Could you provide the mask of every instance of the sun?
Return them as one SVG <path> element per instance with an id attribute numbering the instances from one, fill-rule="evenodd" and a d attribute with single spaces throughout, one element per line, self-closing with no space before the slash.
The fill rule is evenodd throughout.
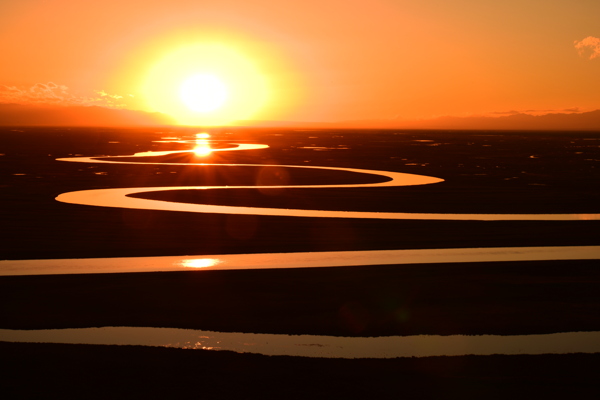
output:
<path id="1" fill-rule="evenodd" d="M 236 121 L 251 119 L 268 104 L 271 96 L 271 90 L 267 77 L 257 61 L 238 49 L 221 43 L 196 43 L 181 46 L 165 53 L 152 63 L 141 83 L 141 92 L 149 110 L 167 114 L 175 118 L 179 124 L 193 126 L 209 126 L 230 124 Z"/>
<path id="2" fill-rule="evenodd" d="M 186 79 L 182 84 L 180 88 L 180 99 L 188 108 L 195 112 L 204 113 L 210 112 L 220 108 L 226 102 L 228 95 L 228 91 L 226 85 L 217 77 L 213 75 L 203 74 L 198 74 Z"/>

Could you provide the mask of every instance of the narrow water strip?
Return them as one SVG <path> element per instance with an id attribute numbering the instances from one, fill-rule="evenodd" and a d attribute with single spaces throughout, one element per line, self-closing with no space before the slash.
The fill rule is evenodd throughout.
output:
<path id="1" fill-rule="evenodd" d="M 448 263 L 516 261 L 565 260 L 589 260 L 600 259 L 600 246 L 550 246 L 546 247 L 507 247 L 394 250 L 320 252 L 241 254 L 141 257 L 69 259 L 25 260 L 8 260 L 0 261 L 0 276 L 19 275 L 42 275 L 104 273 L 212 270 L 269 269 L 332 267 L 380 265 L 397 265 L 435 263 Z"/>
<path id="2" fill-rule="evenodd" d="M 546 354 L 591 353 L 600 353 L 600 332 L 572 332 L 545 334 L 504 336 L 496 335 L 477 335 L 473 336 L 459 335 L 442 336 L 438 335 L 395 336 L 387 337 L 344 337 L 301 335 L 285 335 L 242 333 L 232 333 L 166 328 L 112 327 L 96 328 L 41 330 L 16 330 L 0 329 L 0 341 L 21 342 L 157 346 L 190 349 L 221 350 L 269 355 L 333 358 L 383 358 L 504 354 L 509 355 L 519 354 L 523 355 Z"/>

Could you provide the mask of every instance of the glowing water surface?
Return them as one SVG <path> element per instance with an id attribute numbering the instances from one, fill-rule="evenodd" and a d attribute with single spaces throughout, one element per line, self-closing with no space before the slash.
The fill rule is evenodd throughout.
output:
<path id="1" fill-rule="evenodd" d="M 151 200 L 129 197 L 135 194 L 175 190 L 240 189 L 331 188 L 381 187 L 421 185 L 442 182 L 442 178 L 396 172 L 346 168 L 290 165 L 260 165 L 265 167 L 314 169 L 343 171 L 382 176 L 389 180 L 383 182 L 358 184 L 312 185 L 231 186 L 227 185 L 215 186 L 179 186 L 123 188 L 88 190 L 64 193 L 56 197 L 57 202 L 94 206 L 136 209 L 186 212 L 301 217 L 393 219 L 444 220 L 599 220 L 600 214 L 458 214 L 424 213 L 372 212 L 310 210 L 208 205 L 202 204 L 179 203 L 157 200 Z M 256 167 L 256 164 L 217 164 L 195 163 L 163 163 L 140 161 L 125 161 L 120 159 L 128 156 L 113 156 L 101 159 L 86 157 L 62 158 L 58 161 L 98 163 L 145 164 L 170 165 L 236 167 Z M 213 151 L 250 150 L 264 148 L 269 146 L 256 144 L 241 144 L 234 148 L 217 149 Z M 149 152 L 137 153 L 132 157 L 144 157 L 189 152 L 190 150 L 182 151 Z"/>
<path id="2" fill-rule="evenodd" d="M 41 330 L 14 330 L 0 329 L 0 341 L 87 344 L 159 346 L 192 349 L 227 350 L 245 353 L 258 353 L 266 355 L 278 355 L 333 358 L 384 358 L 507 354 L 545 354 L 596 353 L 600 352 L 600 332 L 573 332 L 546 334 L 505 336 L 493 335 L 478 335 L 474 336 L 458 335 L 443 336 L 437 335 L 427 335 L 380 337 L 343 337 L 300 335 L 285 335 L 217 332 L 167 328 L 108 327 L 96 328 Z"/>
<path id="3" fill-rule="evenodd" d="M 551 246 L 543 247 L 476 248 L 393 250 L 286 253 L 207 255 L 195 256 L 130 257 L 120 258 L 60 259 L 36 260 L 8 260 L 0 261 L 0 275 L 37 275 L 70 274 L 139 272 L 205 270 L 224 270 L 334 267 L 369 265 L 392 265 L 438 263 L 550 260 L 571 260 L 600 259 L 600 246 Z"/>
<path id="4" fill-rule="evenodd" d="M 0 340 L 26 342 L 121 344 L 228 350 L 276 355 L 355 358 L 423 357 L 440 355 L 539 354 L 551 353 L 600 352 L 600 332 L 573 332 L 538 335 L 499 336 L 495 335 L 469 336 L 456 335 L 450 336 L 423 335 L 402 337 L 355 338 L 299 335 L 301 336 L 213 332 L 163 328 L 104 327 L 98 328 L 26 331 L 0 329 Z M 539 260 L 600 259 L 600 246 L 565 247 L 551 247 L 412 250 L 271 254 L 249 254 L 179 257 L 151 257 L 69 260 L 21 260 L 0 262 L 0 275 L 56 274 L 205 269 L 289 268 L 362 265 Z M 212 186 L 135 188 L 92 190 L 63 193 L 56 198 L 61 202 L 94 206 L 173 211 L 309 217 L 462 220 L 599 220 L 600 214 L 455 214 L 353 212 L 220 206 L 176 203 L 132 198 L 127 195 L 144 192 L 185 189 L 278 188 L 299 187 L 298 186 Z M 339 185 L 306 185 L 302 188 L 331 188 L 418 185 L 442 182 L 439 178 L 404 173 L 343 168 L 272 165 L 279 168 L 306 168 L 335 170 L 383 176 L 388 180 L 379 183 Z M 138 162 L 122 160 L 126 155 L 101 159 L 85 157 L 64 158 L 60 161 L 96 163 L 150 164 L 143 161 Z M 215 165 L 236 167 L 256 165 L 230 164 L 149 163 L 151 164 L 199 166 Z M 240 145 L 235 148 L 210 150 L 215 151 L 248 150 L 268 147 L 264 145 Z M 134 158 L 188 152 L 178 151 L 136 153 Z"/>

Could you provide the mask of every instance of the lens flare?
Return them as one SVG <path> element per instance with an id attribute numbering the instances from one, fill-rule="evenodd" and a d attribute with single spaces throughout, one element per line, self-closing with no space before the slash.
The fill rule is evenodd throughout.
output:
<path id="1" fill-rule="evenodd" d="M 197 133 L 196 136 L 196 144 L 193 150 L 196 156 L 204 157 L 212 153 L 212 149 L 208 140 L 210 136 L 208 133 Z"/>

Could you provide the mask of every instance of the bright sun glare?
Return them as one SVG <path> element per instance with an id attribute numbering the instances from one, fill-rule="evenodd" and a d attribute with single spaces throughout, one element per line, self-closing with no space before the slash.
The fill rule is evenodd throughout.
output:
<path id="1" fill-rule="evenodd" d="M 175 118 L 180 124 L 200 126 L 229 124 L 237 120 L 250 119 L 263 108 L 269 99 L 270 92 L 266 77 L 254 60 L 232 47 L 217 43 L 199 43 L 176 48 L 165 54 L 152 65 L 144 79 L 141 88 L 149 109 L 167 114 Z"/>
<path id="2" fill-rule="evenodd" d="M 187 79 L 182 83 L 180 91 L 180 99 L 188 108 L 194 111 L 204 113 L 213 111 L 221 107 L 227 99 L 228 95 L 227 87 L 220 79 L 213 75 L 203 74 L 199 74 Z"/>

